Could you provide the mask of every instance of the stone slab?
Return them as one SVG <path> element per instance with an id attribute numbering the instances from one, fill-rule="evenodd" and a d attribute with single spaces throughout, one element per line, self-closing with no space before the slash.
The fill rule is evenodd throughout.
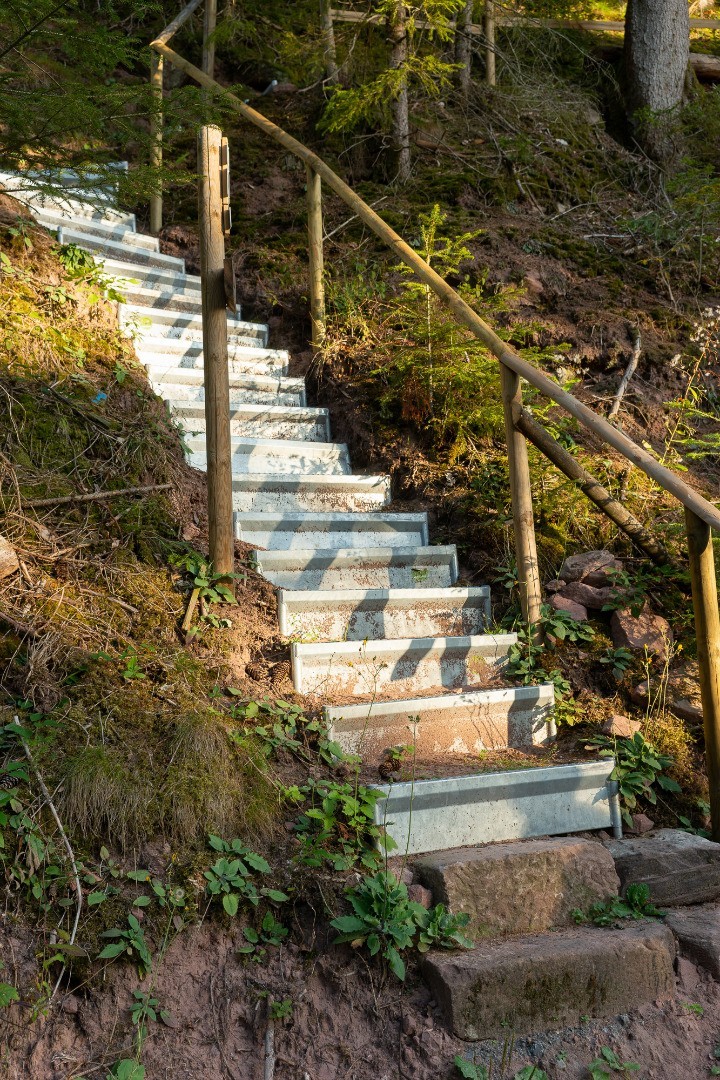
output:
<path id="1" fill-rule="evenodd" d="M 623 893 L 631 882 L 648 884 L 652 901 L 660 907 L 706 903 L 720 898 L 720 845 L 681 830 L 663 829 L 636 838 L 608 841 L 607 846 L 614 859 Z"/>
<path id="2" fill-rule="evenodd" d="M 385 547 L 328 551 L 309 548 L 293 552 L 257 552 L 255 556 L 257 571 L 278 587 L 288 589 L 368 588 L 430 588 L 453 586 L 458 575 L 456 550 L 454 546 L 403 547 L 395 549 Z"/>
<path id="3" fill-rule="evenodd" d="M 377 801 L 375 808 L 375 822 L 384 826 L 401 851 L 410 854 L 443 851 L 462 846 L 563 834 L 615 827 L 619 818 L 615 783 L 607 780 L 614 766 L 613 758 L 594 762 L 468 775 L 435 780 L 401 782 L 379 787 L 387 797 Z"/>
<path id="4" fill-rule="evenodd" d="M 697 907 L 668 911 L 665 920 L 666 924 L 677 938 L 681 955 L 710 972 L 715 980 L 720 982 L 720 905 L 702 905 Z"/>
<path id="5" fill-rule="evenodd" d="M 423 963 L 423 974 L 455 1035 L 463 1039 L 478 1040 L 513 1034 L 521 1035 L 578 1024 L 583 1016 L 602 1018 L 620 1014 L 674 993 L 675 981 L 673 966 L 675 947 L 671 932 L 659 922 L 647 920 L 619 930 L 581 927 L 555 934 L 535 935 L 479 945 L 473 951 L 451 954 L 429 953 Z"/>
<path id="6" fill-rule="evenodd" d="M 443 903 L 451 912 L 464 912 L 470 915 L 469 935 L 475 939 L 513 934 L 531 934 L 574 925 L 572 912 L 577 909 L 587 912 L 593 904 L 617 895 L 619 882 L 612 857 L 601 843 L 579 838 L 534 840 L 457 849 L 425 856 L 414 863 L 414 869 L 421 882 L 432 890 L 436 903 Z"/>

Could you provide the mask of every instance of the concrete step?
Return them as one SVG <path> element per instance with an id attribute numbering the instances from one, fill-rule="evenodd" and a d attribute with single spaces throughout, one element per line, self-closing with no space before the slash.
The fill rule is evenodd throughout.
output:
<path id="1" fill-rule="evenodd" d="M 305 407 L 306 402 L 305 385 L 303 379 L 230 374 L 230 403 Z M 204 380 L 203 368 L 170 367 L 155 376 L 149 368 L 148 377 L 154 390 L 159 396 L 177 401 L 194 402 L 205 402 Z"/>
<path id="2" fill-rule="evenodd" d="M 414 695 L 426 690 L 446 688 L 452 689 L 482 684 L 492 672 L 503 668 L 509 648 L 518 641 L 515 634 L 457 637 L 443 637 L 385 640 L 366 642 L 345 641 L 311 644 L 292 644 L 291 650 L 294 687 L 298 692 L 311 694 L 376 695 L 389 692 L 400 695 Z"/>
<path id="3" fill-rule="evenodd" d="M 470 917 L 467 934 L 475 940 L 502 937 L 511 934 L 531 934 L 572 927 L 576 924 L 573 912 L 580 911 L 587 916 L 592 905 L 618 896 L 619 881 L 612 857 L 599 841 L 571 837 L 536 839 L 458 848 L 422 856 L 413 862 L 413 872 L 423 885 L 432 891 L 434 903 L 442 903 L 450 913 L 466 912 Z"/>
<path id="4" fill-rule="evenodd" d="M 94 254 L 98 252 L 115 258 L 121 261 L 163 267 L 184 273 L 185 267 L 184 260 L 143 247 L 139 247 L 130 239 L 140 234 L 134 233 L 127 233 L 127 242 L 107 238 L 63 225 L 57 231 L 58 242 L 62 244 L 74 244 Z"/>
<path id="5" fill-rule="evenodd" d="M 0 172 L 0 187 L 6 190 L 31 210 L 52 211 L 83 223 L 87 221 L 105 221 L 124 226 L 131 231 L 135 231 L 136 225 L 135 215 L 104 204 L 102 209 L 95 203 L 87 203 L 59 193 L 44 194 L 33 185 L 9 174 Z"/>
<path id="6" fill-rule="evenodd" d="M 333 551 L 311 549 L 291 552 L 256 552 L 256 565 L 258 572 L 277 587 L 290 590 L 344 588 L 440 588 L 453 585 L 458 575 L 456 550 L 454 546 L 430 547 L 344 549 Z"/>
<path id="7" fill-rule="evenodd" d="M 162 285 L 158 286 L 148 286 L 130 279 L 120 279 L 116 287 L 117 291 L 121 293 L 125 302 L 132 305 L 172 312 L 186 312 L 196 314 L 202 313 L 200 292 L 193 287 L 183 288 Z"/>
<path id="8" fill-rule="evenodd" d="M 325 707 L 324 716 L 333 738 L 348 753 L 361 755 L 365 763 L 379 764 L 386 750 L 394 746 L 413 746 L 417 757 L 434 757 L 445 754 L 477 754 L 489 749 L 518 748 L 544 744 L 555 737 L 553 685 L 518 687 L 395 701 L 381 701 L 363 705 Z"/>
<path id="9" fill-rule="evenodd" d="M 74 212 L 78 206 L 94 213 L 109 216 L 115 209 L 116 198 L 114 193 L 99 189 L 90 190 L 79 187 L 74 188 L 54 180 L 46 181 L 39 172 L 12 173 L 0 171 L 0 185 L 17 199 L 30 207 L 73 207 Z"/>
<path id="10" fill-rule="evenodd" d="M 201 286 L 201 278 L 197 275 L 193 275 L 159 267 L 139 264 L 95 255 L 96 262 L 102 264 L 103 270 L 106 275 L 114 278 L 133 281 L 146 287 L 169 288 L 185 291 L 194 290 L 199 294 Z"/>
<path id="11" fill-rule="evenodd" d="M 410 546 L 427 544 L 427 515 L 423 513 L 319 513 L 289 512 L 273 514 L 253 512 L 234 514 L 236 538 L 258 548 L 287 551 L 312 548 L 334 551 L 345 549 L 386 548 L 394 547 L 405 549 Z"/>
<path id="12" fill-rule="evenodd" d="M 612 828 L 615 833 L 622 832 L 616 781 L 609 780 L 615 759 L 609 758 L 594 762 L 490 772 L 441 779 L 400 782 L 376 788 L 384 794 L 375 807 L 376 821 L 385 825 L 400 851 L 415 854 L 494 842 Z M 311 646 L 295 646 L 302 650 Z"/>
<path id="13" fill-rule="evenodd" d="M 347 475 L 304 477 L 290 480 L 285 476 L 254 476 L 233 478 L 233 508 L 238 511 L 270 512 L 293 511 L 326 512 L 345 512 L 381 510 L 390 500 L 390 478 L 386 476 L 369 476 Z"/>
<path id="14" fill-rule="evenodd" d="M 675 994 L 674 964 L 675 948 L 671 932 L 659 923 L 647 920 L 617 929 L 583 927 L 558 933 L 516 937 L 504 942 L 482 943 L 472 950 L 449 954 L 433 951 L 423 960 L 422 973 L 454 1034 L 465 1041 L 507 1037 L 508 1031 L 518 1036 L 580 1024 L 584 1017 L 599 1018 L 612 1017 Z"/>
<path id="15" fill-rule="evenodd" d="M 307 474 L 350 474 L 350 465 L 348 452 L 346 444 L 325 443 L 285 439 L 257 439 L 237 437 L 231 439 L 232 465 L 233 474 L 267 474 L 285 476 L 303 476 Z M 189 462 L 194 468 L 205 469 L 207 462 L 206 441 L 204 436 L 191 436 L 184 440 L 189 452 Z"/>
<path id="16" fill-rule="evenodd" d="M 42 207 L 33 207 L 33 213 L 37 221 L 50 231 L 57 232 L 58 228 L 68 229 L 139 248 L 144 248 L 155 252 L 159 251 L 159 242 L 157 238 L 146 234 L 139 233 L 135 230 L 134 221 L 132 229 L 124 222 L 119 222 L 101 216 L 91 217 L 81 214 L 73 215 L 62 210 Z"/>
<path id="17" fill-rule="evenodd" d="M 232 435 L 253 437 L 271 440 L 296 440 L 323 443 L 330 442 L 329 412 L 326 408 L 241 404 L 230 409 L 230 429 Z M 166 404 L 176 422 L 180 424 L 186 433 L 199 434 L 206 432 L 205 408 L 182 400 L 166 400 Z"/>
<path id="18" fill-rule="evenodd" d="M 185 335 L 177 338 L 165 337 L 155 337 L 151 335 L 135 341 L 135 352 L 147 368 L 151 378 L 156 378 L 169 369 L 177 367 L 202 370 L 204 363 L 202 341 Z M 252 345 L 240 344 L 229 336 L 228 343 L 229 371 L 231 376 L 244 374 L 263 376 L 267 378 L 280 378 L 287 374 L 289 363 L 289 354 L 284 350 L 272 350 L 261 347 L 256 343 Z"/>
<path id="19" fill-rule="evenodd" d="M 191 340 L 202 342 L 202 317 L 200 313 L 192 312 L 183 312 L 133 304 L 120 304 L 119 309 L 119 321 L 122 328 L 132 330 L 135 337 L 141 340 L 146 337 L 185 338 L 192 334 Z M 250 323 L 228 316 L 227 323 L 229 343 L 263 348 L 267 345 L 268 329 L 267 325 Z"/>
<path id="20" fill-rule="evenodd" d="M 457 637 L 483 634 L 490 621 L 490 591 L 487 587 L 473 588 L 453 588 L 441 589 L 387 589 L 304 591 L 280 591 L 278 598 L 278 615 L 281 634 L 299 641 L 333 642 L 407 638 Z"/>

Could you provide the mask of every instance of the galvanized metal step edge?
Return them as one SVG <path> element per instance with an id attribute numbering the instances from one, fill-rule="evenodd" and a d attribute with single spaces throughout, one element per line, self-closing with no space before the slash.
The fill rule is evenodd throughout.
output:
<path id="1" fill-rule="evenodd" d="M 617 782 L 609 779 L 615 764 L 614 759 L 606 758 L 601 761 L 478 774 L 432 780 L 421 780 L 369 786 L 383 794 L 375 805 L 375 819 L 395 842 L 400 853 L 411 855 L 491 842 L 610 829 L 619 837 L 622 833 Z"/>
<path id="2" fill-rule="evenodd" d="M 476 587 L 458 587 L 417 589 L 387 588 L 316 590 L 301 591 L 278 590 L 278 617 L 281 634 L 288 636 L 294 632 L 289 622 L 294 610 L 304 613 L 312 623 L 312 615 L 321 616 L 322 612 L 348 608 L 357 613 L 382 613 L 401 610 L 421 617 L 419 610 L 431 605 L 460 610 L 471 608 L 480 612 L 483 629 L 491 622 L 491 599 L 489 586 Z"/>
<path id="3" fill-rule="evenodd" d="M 547 684 L 444 694 L 426 697 L 374 701 L 359 705 L 323 706 L 323 717 L 331 737 L 348 753 L 380 759 L 378 751 L 390 746 L 422 744 L 427 738 L 428 718 L 432 718 L 430 739 L 439 740 L 432 733 L 432 726 L 439 726 L 446 741 L 446 753 L 477 753 L 482 750 L 547 744 L 555 738 L 554 703 L 554 685 Z M 506 729 L 504 739 L 482 737 L 483 729 L 489 727 L 491 722 Z M 474 728 L 471 738 L 463 741 L 463 724 L 458 722 L 458 714 L 469 714 L 464 726 Z M 513 740 L 510 736 L 511 720 L 522 729 L 522 737 Z M 433 752 L 443 752 L 443 748 L 433 748 Z"/>
<path id="4" fill-rule="evenodd" d="M 426 546 L 399 548 L 373 548 L 355 549 L 351 548 L 334 550 L 309 548 L 285 552 L 281 551 L 256 551 L 253 555 L 254 564 L 258 573 L 272 581 L 271 575 L 286 572 L 302 572 L 308 570 L 325 569 L 361 568 L 368 565 L 391 566 L 414 565 L 421 573 L 423 567 L 441 564 L 449 565 L 452 581 L 457 580 L 458 574 L 457 550 L 455 545 L 443 546 Z M 322 476 L 310 479 L 323 480 Z"/>
<path id="5" fill-rule="evenodd" d="M 156 237 L 138 232 L 124 223 L 112 221 L 101 217 L 93 218 L 81 215 L 75 216 L 58 210 L 32 207 L 32 213 L 38 223 L 50 231 L 57 233 L 59 229 L 65 229 L 106 239 L 115 242 L 159 252 L 159 242 Z"/>
<path id="6" fill-rule="evenodd" d="M 376 688 L 381 693 L 382 682 L 378 675 L 394 660 L 408 662 L 415 653 L 419 662 L 431 659 L 468 661 L 475 657 L 481 657 L 485 663 L 503 665 L 510 647 L 517 643 L 517 634 L 482 634 L 453 637 L 428 637 L 385 639 L 366 641 L 343 641 L 316 643 L 291 643 L 291 654 L 293 682 L 297 692 L 311 692 L 304 683 L 304 669 L 306 662 L 314 660 L 327 664 L 330 669 L 346 666 L 359 671 L 362 665 L 377 665 Z"/>
<path id="7" fill-rule="evenodd" d="M 379 491 L 388 492 L 391 479 L 388 475 L 349 474 L 314 474 L 306 476 L 286 477 L 270 474 L 266 476 L 259 474 L 238 474 L 233 477 L 233 490 L 249 490 L 256 489 L 282 492 L 311 491 Z"/>
<path id="8" fill-rule="evenodd" d="M 62 244 L 72 243 L 93 253 L 97 251 L 115 254 L 123 261 L 145 265 L 154 265 L 175 269 L 184 274 L 185 264 L 183 259 L 147 249 L 96 236 L 90 233 L 68 228 L 63 225 L 58 227 L 58 242 Z"/>
<path id="9" fill-rule="evenodd" d="M 166 309 L 128 303 L 121 303 L 119 307 L 119 321 L 122 328 L 131 327 L 135 333 L 142 337 L 144 329 L 150 331 L 152 337 L 163 337 L 176 338 L 183 337 L 189 332 L 194 332 L 198 336 L 190 339 L 202 343 L 202 317 L 200 313 Z M 239 318 L 229 317 L 227 323 L 229 345 L 236 339 L 238 344 L 243 344 L 247 341 L 259 341 L 262 347 L 266 347 L 268 336 L 268 329 L 266 325 L 246 322 Z M 168 332 L 165 334 L 156 332 L 164 329 Z"/>
<path id="10" fill-rule="evenodd" d="M 361 537 L 363 533 L 386 533 L 389 541 L 391 535 L 418 537 L 422 545 L 427 545 L 428 525 L 426 513 L 398 513 L 383 511 L 378 513 L 356 512 L 324 512 L 289 511 L 276 513 L 264 513 L 250 511 L 233 513 L 236 538 L 252 544 L 254 538 L 253 533 L 277 533 L 281 531 L 299 535 L 306 529 L 310 535 L 356 534 Z M 373 545 L 371 550 L 376 550 L 378 545 Z"/>
<path id="11" fill-rule="evenodd" d="M 114 279 L 134 281 L 147 285 L 162 286 L 184 290 L 194 290 L 199 292 L 201 287 L 201 280 L 199 276 L 166 269 L 113 259 L 108 259 L 97 253 L 94 257 L 96 264 L 100 265 L 107 276 Z"/>

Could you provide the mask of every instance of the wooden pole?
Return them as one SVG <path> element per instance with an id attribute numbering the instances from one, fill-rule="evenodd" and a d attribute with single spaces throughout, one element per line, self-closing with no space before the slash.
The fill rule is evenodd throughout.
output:
<path id="1" fill-rule="evenodd" d="M 220 149 L 222 133 L 216 126 L 203 126 L 198 135 L 199 220 L 206 432 L 208 512 L 210 557 L 216 573 L 229 574 L 234 570 L 233 510 L 226 306 L 224 278 L 224 243 L 220 178 Z"/>
<path id="2" fill-rule="evenodd" d="M 150 163 L 153 168 L 158 170 L 162 167 L 163 157 L 163 57 L 154 52 L 151 56 L 151 65 L 150 80 L 152 103 L 150 123 L 151 140 Z M 163 200 L 161 182 L 158 177 L 157 184 L 157 193 L 152 195 L 150 201 L 150 231 L 153 235 L 157 235 L 162 227 Z"/>
<path id="3" fill-rule="evenodd" d="M 488 86 L 494 87 L 496 84 L 496 65 L 495 42 L 495 23 L 494 0 L 486 0 L 484 24 L 486 47 L 485 51 L 486 61 L 486 81 Z"/>
<path id="4" fill-rule="evenodd" d="M 462 93 L 466 96 L 469 92 L 471 84 L 472 54 L 472 40 L 469 30 L 472 20 L 474 0 L 465 0 L 465 4 L 458 17 L 455 35 L 455 61 L 462 66 L 457 74 L 458 84 Z"/>
<path id="5" fill-rule="evenodd" d="M 333 19 L 331 15 L 329 0 L 322 0 L 321 20 L 324 42 L 325 67 L 327 81 L 332 84 L 337 84 L 339 80 L 339 70 L 337 62 L 337 55 Z"/>
<path id="6" fill-rule="evenodd" d="M 696 636 L 705 739 L 705 747 L 711 810 L 711 838 L 720 843 L 720 619 L 712 539 L 712 529 L 690 510 L 686 508 L 685 514 Z"/>
<path id="7" fill-rule="evenodd" d="M 665 548 L 620 501 L 616 500 L 599 482 L 596 478 L 581 466 L 573 456 L 523 409 L 516 420 L 520 431 L 558 468 L 619 528 L 627 534 L 640 550 L 660 566 L 668 562 L 668 554 Z"/>
<path id="8" fill-rule="evenodd" d="M 519 376 L 501 364 L 500 369 L 508 458 L 518 580 L 523 617 L 529 628 L 539 623 L 542 596 L 537 557 L 532 502 L 532 496 L 526 440 L 517 427 L 517 419 L 522 408 L 522 390 Z"/>
<path id="9" fill-rule="evenodd" d="M 320 177 L 311 167 L 307 165 L 308 238 L 311 326 L 311 341 L 314 349 L 320 348 L 324 343 L 326 334 L 324 280 L 322 198 Z"/>
<path id="10" fill-rule="evenodd" d="M 202 71 L 211 78 L 214 78 L 215 50 L 215 42 L 213 36 L 216 28 L 217 16 L 217 0 L 205 0 L 203 38 L 202 63 Z"/>

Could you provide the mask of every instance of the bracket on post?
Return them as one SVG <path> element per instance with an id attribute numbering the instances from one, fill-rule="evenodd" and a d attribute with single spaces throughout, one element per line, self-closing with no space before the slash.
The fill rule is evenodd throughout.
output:
<path id="1" fill-rule="evenodd" d="M 222 223 L 223 233 L 226 238 L 230 234 L 232 223 L 230 201 L 230 179 L 229 146 L 227 138 L 223 137 L 220 144 L 219 158 L 220 166 L 220 191 L 222 203 Z"/>

